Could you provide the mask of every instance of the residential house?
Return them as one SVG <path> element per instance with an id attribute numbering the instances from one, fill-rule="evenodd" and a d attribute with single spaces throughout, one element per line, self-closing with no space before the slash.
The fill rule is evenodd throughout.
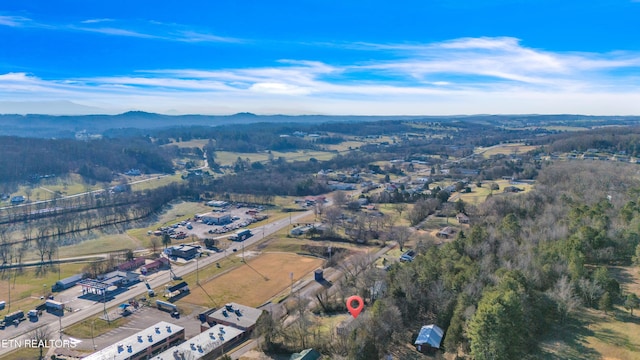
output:
<path id="1" fill-rule="evenodd" d="M 444 228 L 437 232 L 436 236 L 440 238 L 444 238 L 446 239 L 450 238 L 455 234 L 455 230 L 452 228 L 447 226 L 447 227 Z"/>
<path id="2" fill-rule="evenodd" d="M 460 224 L 469 224 L 469 218 L 466 214 L 462 213 L 458 213 L 456 216 L 456 218 Z"/>
<path id="3" fill-rule="evenodd" d="M 440 348 L 441 343 L 444 333 L 444 331 L 436 325 L 432 324 L 430 325 L 426 325 L 422 327 L 414 344 L 419 352 L 426 353 L 432 352 Z"/>

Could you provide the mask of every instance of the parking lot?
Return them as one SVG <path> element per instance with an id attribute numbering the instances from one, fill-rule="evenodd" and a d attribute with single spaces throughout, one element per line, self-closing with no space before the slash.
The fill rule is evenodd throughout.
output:
<path id="1" fill-rule="evenodd" d="M 126 317 L 127 321 L 124 325 L 98 336 L 93 339 L 77 339 L 82 341 L 77 346 L 77 350 L 93 350 L 95 342 L 95 348 L 101 349 L 106 347 L 153 325 L 160 321 L 165 321 L 185 328 L 185 337 L 190 338 L 200 333 L 200 322 L 197 318 L 198 314 L 206 309 L 198 306 L 186 304 L 182 304 L 178 306 L 184 313 L 178 318 L 172 317 L 169 312 L 159 310 L 152 305 L 139 308 Z"/>
<path id="2" fill-rule="evenodd" d="M 221 238 L 232 235 L 235 231 L 246 227 L 253 223 L 265 220 L 268 216 L 264 214 L 264 210 L 261 206 L 255 207 L 250 207 L 243 204 L 232 204 L 227 206 L 218 208 L 212 208 L 211 213 L 197 214 L 193 218 L 172 224 L 169 226 L 161 228 L 154 232 L 149 233 L 158 236 L 162 236 L 166 231 L 172 238 L 177 240 L 189 238 L 193 235 L 200 239 L 213 238 Z M 223 215 L 229 215 L 229 222 L 224 223 L 217 225 L 210 221 L 207 221 L 207 217 L 225 216 Z"/>

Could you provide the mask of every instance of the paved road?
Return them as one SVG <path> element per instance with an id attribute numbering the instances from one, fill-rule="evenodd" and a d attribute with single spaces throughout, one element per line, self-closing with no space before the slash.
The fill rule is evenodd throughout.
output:
<path id="1" fill-rule="evenodd" d="M 64 301 L 67 307 L 71 307 L 73 311 L 67 313 L 60 319 L 50 315 L 44 316 L 36 323 L 32 323 L 24 327 L 24 323 L 17 327 L 10 327 L 4 330 L 0 330 L 2 339 L 14 339 L 21 340 L 30 339 L 30 332 L 34 329 L 41 326 L 48 326 L 52 333 L 57 334 L 60 327 L 64 328 L 90 317 L 103 312 L 105 307 L 103 303 L 77 299 L 81 293 L 80 289 L 73 288 L 71 291 L 65 292 L 56 299 Z M 252 229 L 254 235 L 243 242 L 244 247 L 249 247 L 261 241 L 270 235 L 310 215 L 313 211 L 306 211 L 269 223 Z M 199 267 L 203 268 L 219 261 L 226 256 L 226 252 L 213 254 L 196 262 L 192 261 L 180 267 L 171 268 L 177 276 L 184 276 L 195 271 Z M 143 282 L 133 286 L 126 291 L 117 295 L 105 304 L 107 309 L 127 301 L 132 298 L 146 295 L 147 290 Z M 148 277 L 148 282 L 152 288 L 161 287 L 169 281 L 168 276 L 155 276 Z M 10 346 L 0 347 L 0 357 L 14 349 Z"/>

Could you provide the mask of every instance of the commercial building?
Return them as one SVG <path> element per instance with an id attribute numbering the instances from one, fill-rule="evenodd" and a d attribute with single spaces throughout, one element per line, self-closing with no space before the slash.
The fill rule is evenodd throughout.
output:
<path id="1" fill-rule="evenodd" d="M 162 353 L 150 359 L 153 360 L 173 360 L 178 359 L 201 360 L 209 360 L 216 359 L 230 349 L 244 338 L 245 331 L 230 326 L 216 325 L 207 330 L 177 346 L 168 349 Z"/>
<path id="2" fill-rule="evenodd" d="M 141 266 L 146 264 L 145 263 L 145 258 L 141 257 L 138 257 L 117 266 L 117 269 L 121 271 L 130 271 L 136 269 Z"/>
<path id="3" fill-rule="evenodd" d="M 83 274 L 77 274 L 75 275 L 74 275 L 58 281 L 52 286 L 52 291 L 60 291 L 68 289 L 74 286 L 80 281 L 83 279 Z"/>
<path id="4" fill-rule="evenodd" d="M 178 245 L 166 248 L 165 253 L 169 256 L 177 257 L 185 259 L 191 259 L 197 256 L 198 252 L 199 246 L 186 245 Z"/>
<path id="5" fill-rule="evenodd" d="M 117 270 L 98 276 L 98 278 L 101 282 L 110 286 L 115 286 L 119 287 L 126 286 L 139 281 L 140 275 L 136 273 L 128 271 L 121 271 Z"/>
<path id="6" fill-rule="evenodd" d="M 183 342 L 185 338 L 184 328 L 180 326 L 163 321 L 141 331 L 88 356 L 82 359 L 87 360 L 101 360 L 105 359 L 116 360 L 131 360 L 146 359 L 164 352 L 171 347 Z"/>
<path id="7" fill-rule="evenodd" d="M 229 214 L 212 213 L 208 213 L 206 214 L 200 215 L 200 219 L 201 219 L 203 223 L 210 225 L 224 225 L 232 222 L 231 215 Z"/>
<path id="8" fill-rule="evenodd" d="M 213 312 L 206 315 L 206 321 L 209 326 L 221 325 L 232 326 L 241 330 L 245 330 L 248 334 L 254 329 L 258 318 L 262 315 L 263 311 L 255 308 L 235 303 L 228 303 L 223 307 Z"/>
<path id="9" fill-rule="evenodd" d="M 140 270 L 141 274 L 145 275 L 154 271 L 156 271 L 163 267 L 168 267 L 169 265 L 169 261 L 167 258 L 161 257 L 141 267 Z"/>

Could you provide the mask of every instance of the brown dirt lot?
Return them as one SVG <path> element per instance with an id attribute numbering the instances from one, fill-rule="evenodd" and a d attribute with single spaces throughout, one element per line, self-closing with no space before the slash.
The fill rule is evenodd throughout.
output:
<path id="1" fill-rule="evenodd" d="M 291 286 L 290 272 L 294 274 L 293 280 L 297 281 L 312 271 L 321 266 L 324 260 L 316 258 L 289 253 L 265 253 L 247 261 L 247 263 L 200 286 L 194 286 L 191 293 L 181 301 L 203 306 L 220 306 L 228 302 L 236 302 L 251 306 L 259 306 L 287 288 Z"/>

